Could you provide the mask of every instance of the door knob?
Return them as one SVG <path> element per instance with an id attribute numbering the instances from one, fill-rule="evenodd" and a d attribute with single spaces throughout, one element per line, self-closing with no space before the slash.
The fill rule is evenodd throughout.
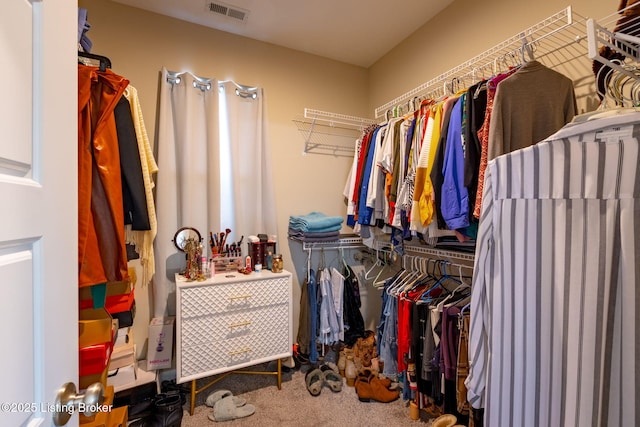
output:
<path id="1" fill-rule="evenodd" d="M 53 415 L 53 421 L 56 426 L 64 426 L 75 412 L 82 412 L 85 416 L 90 417 L 97 413 L 104 400 L 104 387 L 102 383 L 97 382 L 89 386 L 86 390 L 85 394 L 78 394 L 74 383 L 70 382 L 63 385 L 57 394 L 55 404 L 55 411 Z"/>

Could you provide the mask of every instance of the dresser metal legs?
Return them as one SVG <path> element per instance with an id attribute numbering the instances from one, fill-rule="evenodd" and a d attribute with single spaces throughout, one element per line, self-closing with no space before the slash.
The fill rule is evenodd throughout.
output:
<path id="1" fill-rule="evenodd" d="M 196 396 L 210 387 L 227 376 L 231 374 L 263 375 L 275 375 L 277 379 L 277 384 L 278 390 L 281 390 L 282 382 L 282 364 L 281 359 L 277 359 L 277 371 L 261 371 L 237 370 L 228 372 L 217 375 L 210 381 L 198 389 L 196 385 L 196 380 L 191 380 L 190 409 L 190 415 L 194 415 Z"/>

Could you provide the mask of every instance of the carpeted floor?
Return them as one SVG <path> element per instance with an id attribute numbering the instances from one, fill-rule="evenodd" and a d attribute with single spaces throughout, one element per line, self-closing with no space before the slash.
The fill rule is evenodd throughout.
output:
<path id="1" fill-rule="evenodd" d="M 304 368 L 283 373 L 282 389 L 278 391 L 275 376 L 259 375 L 229 375 L 198 395 L 193 417 L 188 414 L 189 401 L 185 406 L 185 412 L 181 427 L 222 426 L 282 427 L 293 426 L 299 427 L 340 426 L 350 426 L 354 427 L 367 426 L 375 427 L 402 426 L 430 426 L 431 420 L 421 410 L 421 420 L 410 420 L 408 403 L 399 399 L 391 403 L 380 403 L 376 402 L 364 403 L 359 401 L 354 389 L 347 386 L 345 381 L 341 392 L 334 393 L 327 387 L 323 388 L 320 396 L 315 397 L 310 395 L 306 388 L 304 378 L 305 372 Z M 235 396 L 240 396 L 256 407 L 255 413 L 249 417 L 223 422 L 217 422 L 207 419 L 212 410 L 203 403 L 211 392 L 221 389 L 231 390 Z M 260 366 L 255 369 L 272 369 L 274 365 Z M 198 386 L 205 384 L 211 379 L 198 380 Z"/>

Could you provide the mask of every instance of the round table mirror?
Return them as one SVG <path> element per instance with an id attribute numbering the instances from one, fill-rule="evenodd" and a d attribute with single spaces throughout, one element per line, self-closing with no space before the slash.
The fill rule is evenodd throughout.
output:
<path id="1" fill-rule="evenodd" d="M 173 241 L 176 248 L 183 252 L 187 252 L 186 247 L 187 242 L 191 240 L 192 241 L 201 242 L 201 235 L 198 230 L 192 227 L 183 227 L 178 229 L 174 236 Z"/>

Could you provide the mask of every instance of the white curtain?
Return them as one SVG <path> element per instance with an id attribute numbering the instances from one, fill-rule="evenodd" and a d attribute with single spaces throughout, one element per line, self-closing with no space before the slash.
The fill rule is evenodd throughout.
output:
<path id="1" fill-rule="evenodd" d="M 223 190 L 222 209 L 223 215 L 222 224 L 232 230 L 232 235 L 236 241 L 243 235 L 263 233 L 268 234 L 277 234 L 275 208 L 271 164 L 271 155 L 267 129 L 267 121 L 263 89 L 239 85 L 230 81 L 220 83 L 220 107 L 222 115 L 221 138 L 223 147 L 230 146 L 230 159 L 221 159 L 221 162 L 229 162 L 231 171 L 222 175 Z M 225 170 L 226 164 L 221 166 L 221 171 Z"/>
<path id="2" fill-rule="evenodd" d="M 175 274 L 185 267 L 185 254 L 177 250 L 172 240 L 178 228 L 187 226 L 196 228 L 203 237 L 203 245 L 207 250 L 209 232 L 224 231 L 227 227 L 232 230 L 227 242 L 239 240 L 240 236 L 260 233 L 277 234 L 269 149 L 264 108 L 264 91 L 259 88 L 249 88 L 230 82 L 219 83 L 216 79 L 199 77 L 187 72 L 172 72 L 162 68 L 157 148 L 158 170 L 156 190 L 156 202 L 158 233 L 155 241 L 156 271 L 154 278 L 153 315 L 157 317 L 175 315 Z"/>

